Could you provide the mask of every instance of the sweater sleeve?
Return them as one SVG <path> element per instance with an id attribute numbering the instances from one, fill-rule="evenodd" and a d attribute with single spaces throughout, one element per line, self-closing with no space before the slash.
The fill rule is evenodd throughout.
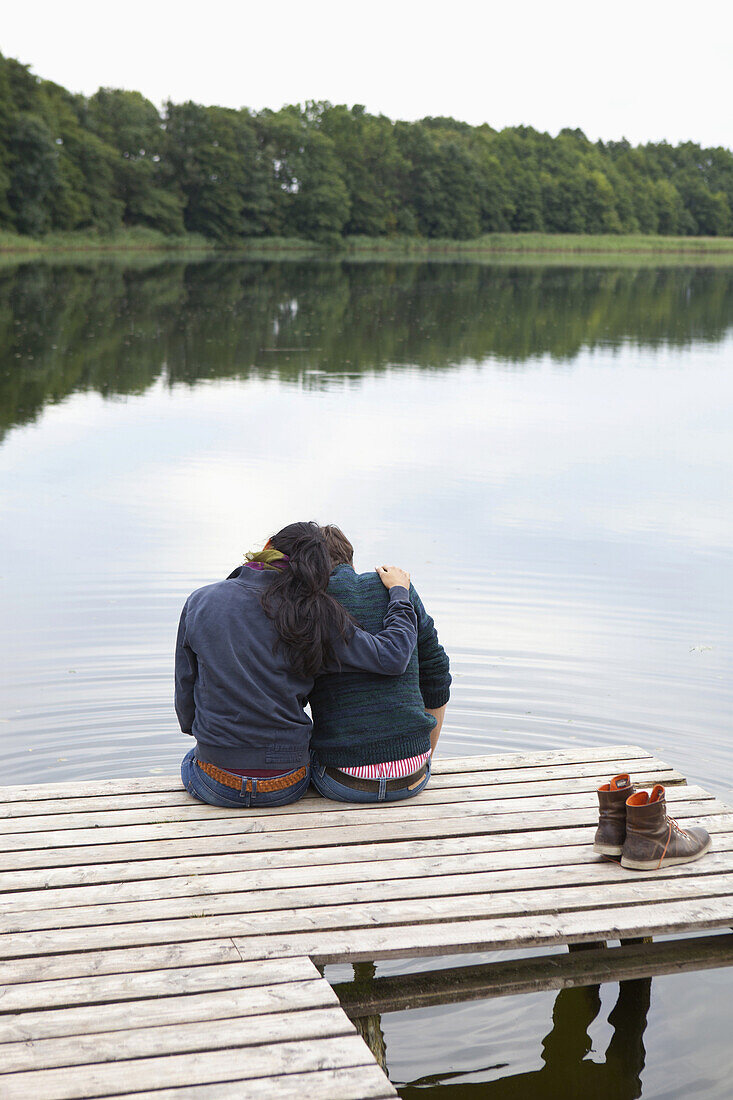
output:
<path id="1" fill-rule="evenodd" d="M 417 640 L 417 618 L 406 588 L 394 585 L 389 591 L 389 600 L 383 623 L 383 630 L 375 635 L 357 628 L 348 641 L 340 640 L 334 644 L 334 654 L 337 666 L 323 671 L 340 671 L 345 668 L 352 668 L 384 675 L 397 676 L 405 672 Z"/>
<path id="2" fill-rule="evenodd" d="M 428 615 L 415 589 L 411 586 L 410 597 L 417 616 L 418 632 L 417 646 L 419 669 L 419 685 L 425 708 L 436 709 L 446 704 L 450 696 L 450 687 L 452 680 L 449 669 L 449 658 L 439 641 L 433 618 Z"/>
<path id="3" fill-rule="evenodd" d="M 187 734 L 191 733 L 195 713 L 194 698 L 194 686 L 198 668 L 196 654 L 186 642 L 186 616 L 188 603 L 182 610 L 179 624 L 175 656 L 175 709 L 182 732 Z"/>

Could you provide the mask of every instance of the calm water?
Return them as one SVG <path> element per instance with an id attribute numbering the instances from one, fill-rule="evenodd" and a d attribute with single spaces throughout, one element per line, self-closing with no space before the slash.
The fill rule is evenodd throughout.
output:
<path id="1" fill-rule="evenodd" d="M 44 263 L 0 268 L 0 482 L 4 653 L 0 711 L 4 783 L 173 773 L 185 748 L 171 706 L 172 645 L 180 606 L 190 589 L 226 575 L 248 550 L 293 518 L 339 523 L 353 541 L 363 570 L 388 559 L 408 567 L 452 657 L 455 687 L 440 748 L 451 755 L 623 742 L 644 745 L 731 801 L 732 542 L 733 269 L 500 268 L 486 264 L 145 262 Z M 624 990 L 616 1015 L 617 984 L 567 995 L 541 994 L 384 1016 L 389 1072 L 406 1097 L 559 1096 L 729 1097 L 733 1059 L 729 1039 L 733 974 L 718 971 L 659 979 Z M 346 977 L 350 968 L 329 968 L 329 977 Z"/>

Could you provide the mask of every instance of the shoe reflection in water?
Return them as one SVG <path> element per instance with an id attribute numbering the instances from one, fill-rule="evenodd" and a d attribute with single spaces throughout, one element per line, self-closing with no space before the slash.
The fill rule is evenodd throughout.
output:
<path id="1" fill-rule="evenodd" d="M 601 1009 L 600 985 L 595 985 L 561 990 L 554 1002 L 552 1028 L 542 1042 L 542 1068 L 490 1081 L 461 1083 L 459 1075 L 448 1074 L 422 1078 L 400 1088 L 400 1096 L 405 1100 L 429 1100 L 434 1097 L 443 1100 L 505 1100 L 635 1100 L 642 1096 L 641 1076 L 645 1060 L 644 1035 L 651 995 L 651 978 L 619 982 L 619 997 L 607 1020 L 614 1030 L 602 1064 L 586 1059 L 592 1045 L 588 1031 Z M 470 1070 L 466 1075 L 475 1076 L 478 1070 Z"/>

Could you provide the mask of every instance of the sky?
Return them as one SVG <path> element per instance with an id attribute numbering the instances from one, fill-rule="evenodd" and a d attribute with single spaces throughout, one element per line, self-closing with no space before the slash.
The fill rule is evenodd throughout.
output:
<path id="1" fill-rule="evenodd" d="M 3 6 L 0 52 L 30 65 L 36 74 L 89 96 L 100 86 L 139 90 L 159 106 L 167 99 L 257 109 L 313 100 L 364 105 L 369 112 L 410 120 L 432 115 L 450 115 L 475 125 L 486 122 L 496 128 L 524 124 L 555 134 L 564 127 L 581 127 L 592 140 L 628 138 L 631 142 L 693 140 L 705 145 L 733 146 L 733 113 L 730 108 L 733 6 L 721 0 L 700 0 L 694 5 L 676 0 L 616 0 L 613 5 L 577 0 L 495 2 L 375 0 L 360 4 L 329 0 L 262 2 L 219 0 L 204 4 L 181 0 L 128 0 L 125 4 L 105 5 L 96 0 L 37 0 L 35 4 Z"/>

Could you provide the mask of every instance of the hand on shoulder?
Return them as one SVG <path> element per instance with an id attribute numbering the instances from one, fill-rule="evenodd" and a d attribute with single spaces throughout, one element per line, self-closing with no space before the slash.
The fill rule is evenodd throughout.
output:
<path id="1" fill-rule="evenodd" d="M 376 572 L 384 586 L 389 589 L 395 586 L 402 586 L 409 590 L 410 580 L 410 576 L 408 572 L 396 566 L 389 566 L 383 565 L 375 569 Z"/>

